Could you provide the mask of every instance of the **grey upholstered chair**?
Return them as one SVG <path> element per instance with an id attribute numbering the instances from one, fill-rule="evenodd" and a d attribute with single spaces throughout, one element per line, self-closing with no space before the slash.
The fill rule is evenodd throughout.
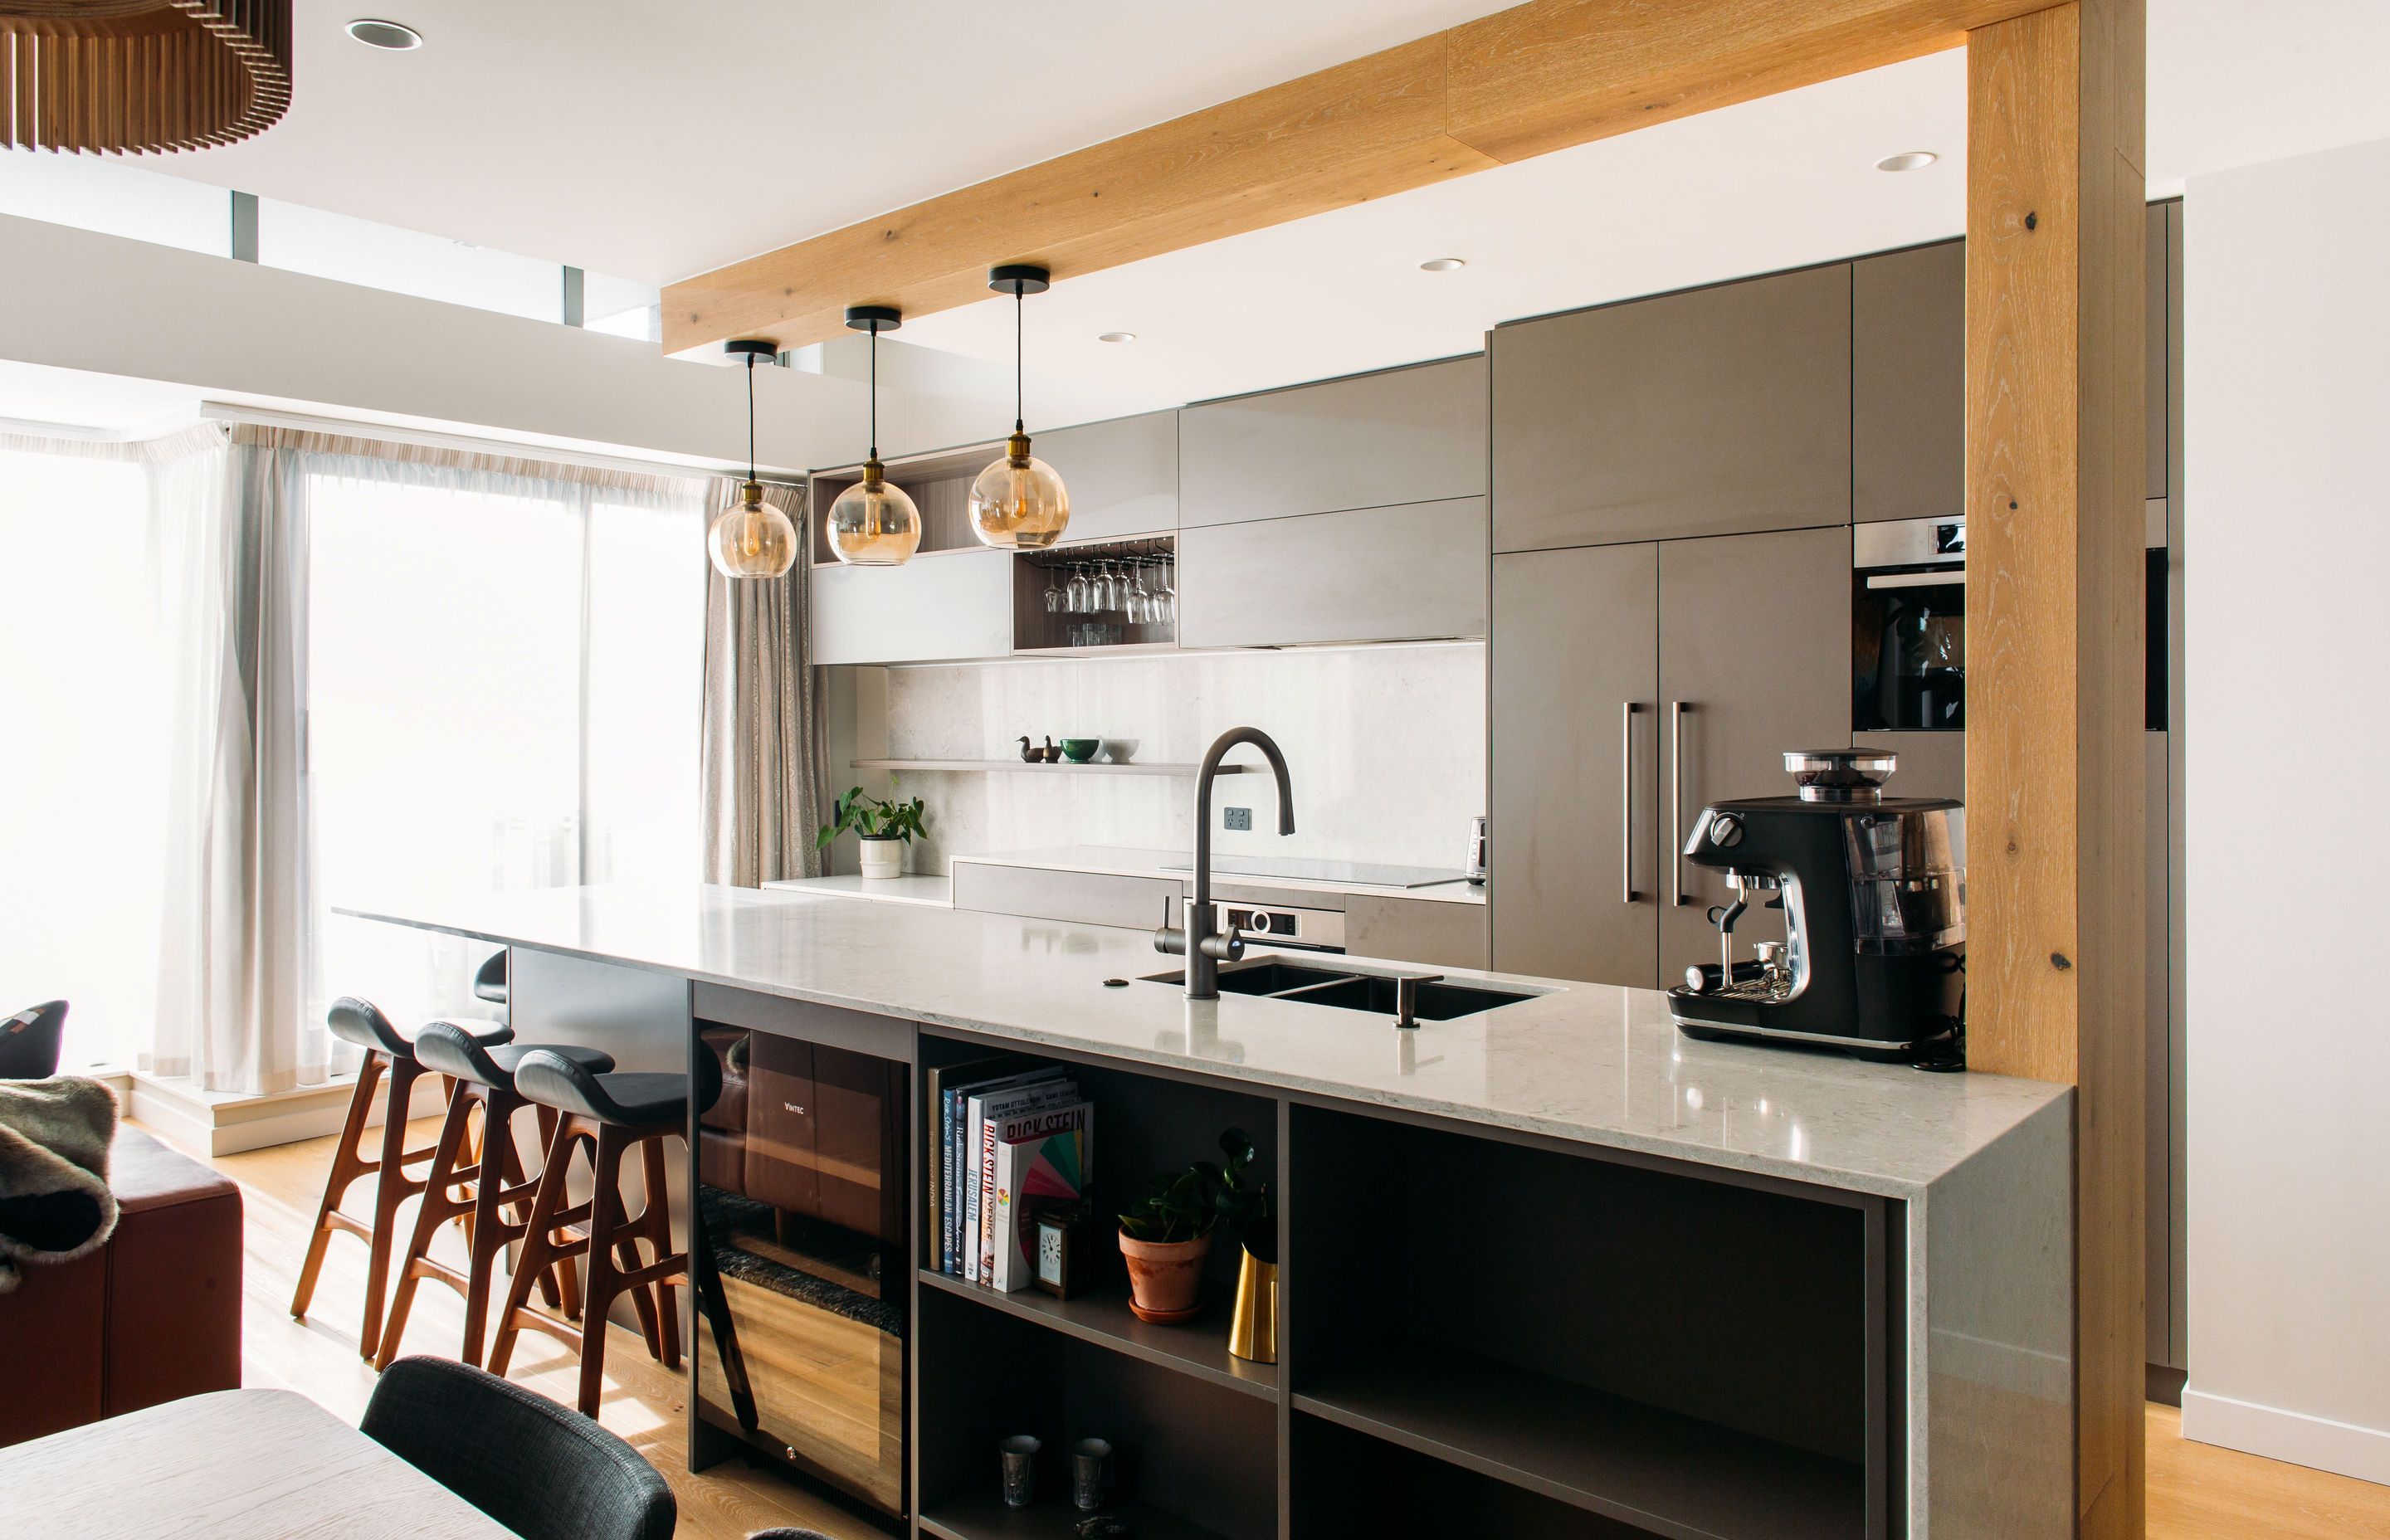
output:
<path id="1" fill-rule="evenodd" d="M 670 1540 L 676 1526 L 676 1503 L 663 1479 L 636 1450 L 596 1422 L 535 1392 L 455 1361 L 415 1356 L 398 1360 L 383 1371 L 361 1422 L 362 1431 L 525 1540 Z"/>

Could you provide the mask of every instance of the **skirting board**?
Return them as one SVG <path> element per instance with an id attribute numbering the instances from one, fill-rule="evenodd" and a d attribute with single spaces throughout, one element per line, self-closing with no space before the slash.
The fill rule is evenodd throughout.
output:
<path id="1" fill-rule="evenodd" d="M 2182 1396 L 2182 1433 L 2189 1439 L 2384 1484 L 2390 1484 L 2390 1432 L 2233 1399 L 2187 1388 Z"/>
<path id="2" fill-rule="evenodd" d="M 129 1116 L 183 1148 L 213 1155 L 232 1154 L 334 1134 L 341 1128 L 355 1083 L 352 1077 L 263 1097 L 228 1100 L 188 1092 L 173 1083 L 138 1074 L 131 1076 Z M 410 1120 L 440 1115 L 444 1104 L 444 1085 L 438 1076 L 425 1075 L 414 1086 L 409 1110 Z M 368 1123 L 377 1126 L 383 1121 L 379 1098 Z"/>

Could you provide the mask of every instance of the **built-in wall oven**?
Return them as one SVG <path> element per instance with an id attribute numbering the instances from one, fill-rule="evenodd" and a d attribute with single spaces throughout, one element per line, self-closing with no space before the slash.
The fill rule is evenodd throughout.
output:
<path id="1" fill-rule="evenodd" d="M 1960 518 L 1861 522 L 1853 531 L 1852 675 L 1853 731 L 1963 731 L 1965 721 L 1967 527 Z M 2167 638 L 2165 531 L 2161 511 L 2152 515 L 2145 530 L 2145 599 L 2148 635 L 2146 727 L 2162 731 L 2166 725 L 2166 659 Z"/>

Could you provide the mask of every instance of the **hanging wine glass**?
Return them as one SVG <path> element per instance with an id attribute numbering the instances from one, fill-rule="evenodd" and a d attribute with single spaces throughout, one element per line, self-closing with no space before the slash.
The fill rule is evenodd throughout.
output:
<path id="1" fill-rule="evenodd" d="M 1086 613 L 1090 608 L 1090 585 L 1084 568 L 1073 565 L 1067 589 L 1067 608 L 1071 613 Z"/>
<path id="2" fill-rule="evenodd" d="M 1057 569 L 1048 566 L 1044 569 L 1047 574 L 1043 597 L 1046 611 L 1050 614 L 1060 612 L 1062 609 L 1066 595 L 1060 584 Z"/>
<path id="3" fill-rule="evenodd" d="M 1131 564 L 1131 585 L 1128 597 L 1128 619 L 1132 624 L 1150 624 L 1152 618 L 1153 597 L 1142 580 L 1145 561 L 1139 560 Z"/>

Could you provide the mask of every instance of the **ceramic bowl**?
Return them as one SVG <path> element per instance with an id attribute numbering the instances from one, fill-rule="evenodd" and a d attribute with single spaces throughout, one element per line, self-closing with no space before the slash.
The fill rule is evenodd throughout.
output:
<path id="1" fill-rule="evenodd" d="M 1130 763 L 1138 745 L 1138 739 L 1102 739 L 1102 755 L 1107 763 L 1124 764 Z"/>
<path id="2" fill-rule="evenodd" d="M 1060 741 L 1064 756 L 1073 763 L 1083 764 L 1091 760 L 1099 748 L 1099 740 L 1093 738 L 1065 738 Z"/>

